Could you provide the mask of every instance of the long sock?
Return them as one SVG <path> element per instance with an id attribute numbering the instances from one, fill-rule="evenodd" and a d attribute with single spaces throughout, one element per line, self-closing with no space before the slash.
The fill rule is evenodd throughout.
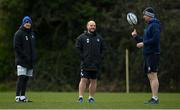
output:
<path id="1" fill-rule="evenodd" d="M 22 90 L 21 95 L 21 96 L 25 96 L 26 89 L 27 87 L 27 83 L 29 79 L 28 75 L 27 77 L 26 75 L 23 80 Z"/>
<path id="2" fill-rule="evenodd" d="M 16 96 L 20 96 L 20 92 L 21 88 L 20 83 L 20 77 L 17 78 L 16 89 Z"/>
<path id="3" fill-rule="evenodd" d="M 16 96 L 21 96 L 22 87 L 23 83 L 23 77 L 25 76 L 21 75 L 19 76 L 18 77 L 16 87 Z"/>

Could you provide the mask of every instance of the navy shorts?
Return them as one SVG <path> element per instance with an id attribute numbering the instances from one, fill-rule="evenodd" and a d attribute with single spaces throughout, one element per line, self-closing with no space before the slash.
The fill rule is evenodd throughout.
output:
<path id="1" fill-rule="evenodd" d="M 144 72 L 147 74 L 153 72 L 158 72 L 159 62 L 159 54 L 152 54 L 144 56 Z"/>
<path id="2" fill-rule="evenodd" d="M 88 71 L 81 69 L 81 73 L 80 74 L 81 78 L 93 79 L 97 79 L 97 73 L 99 72 L 95 71 Z"/>

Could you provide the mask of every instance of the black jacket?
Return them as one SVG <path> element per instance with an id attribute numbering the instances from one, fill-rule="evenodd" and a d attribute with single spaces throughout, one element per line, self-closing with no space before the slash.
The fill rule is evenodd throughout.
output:
<path id="1" fill-rule="evenodd" d="M 79 36 L 76 40 L 76 47 L 80 55 L 81 59 L 81 68 L 85 70 L 98 70 L 100 63 L 104 55 L 105 48 L 105 44 L 103 39 L 99 34 L 95 33 L 92 34 L 85 32 Z"/>
<path id="2" fill-rule="evenodd" d="M 15 52 L 15 63 L 16 65 L 20 65 L 29 69 L 32 69 L 35 62 L 36 57 L 35 50 L 35 38 L 34 34 L 30 31 L 28 31 L 23 27 L 22 27 L 15 33 L 14 38 L 13 45 Z"/>

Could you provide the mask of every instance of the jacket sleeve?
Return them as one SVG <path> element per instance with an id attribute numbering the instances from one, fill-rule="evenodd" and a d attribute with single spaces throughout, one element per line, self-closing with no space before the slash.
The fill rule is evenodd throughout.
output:
<path id="1" fill-rule="evenodd" d="M 83 48 L 82 41 L 81 37 L 78 37 L 76 40 L 75 46 L 79 55 L 80 55 L 81 60 L 83 60 Z"/>
<path id="2" fill-rule="evenodd" d="M 150 31 L 151 31 L 151 36 L 153 36 L 149 39 L 145 41 L 144 40 L 144 45 L 149 45 L 158 43 L 160 39 L 160 31 L 159 26 L 155 25 L 154 25 Z"/>
<path id="3" fill-rule="evenodd" d="M 13 47 L 17 55 L 18 56 L 22 59 L 26 59 L 26 56 L 24 52 L 23 53 L 22 45 L 22 41 L 21 37 L 17 32 L 14 36 L 13 45 Z"/>
<path id="4" fill-rule="evenodd" d="M 135 39 L 137 43 L 142 42 L 143 42 L 143 37 L 138 35 L 135 37 L 133 38 Z"/>

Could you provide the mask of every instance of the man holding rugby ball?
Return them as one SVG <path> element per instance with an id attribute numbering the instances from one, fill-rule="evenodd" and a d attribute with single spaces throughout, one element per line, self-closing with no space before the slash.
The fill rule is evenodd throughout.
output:
<path id="1" fill-rule="evenodd" d="M 156 18 L 155 17 L 155 12 L 153 8 L 151 7 L 147 7 L 143 12 L 143 17 L 146 22 L 147 22 L 147 26 L 144 31 L 144 35 L 142 37 L 137 34 L 136 29 L 131 33 L 132 37 L 137 41 L 137 45 L 135 45 L 139 48 L 143 48 L 144 64 L 144 71 L 147 75 L 150 83 L 152 94 L 152 98 L 146 102 L 144 103 L 147 104 L 157 104 L 159 103 L 158 94 L 159 83 L 157 74 L 158 70 L 159 59 L 160 53 L 160 35 L 161 29 L 159 20 Z"/>

